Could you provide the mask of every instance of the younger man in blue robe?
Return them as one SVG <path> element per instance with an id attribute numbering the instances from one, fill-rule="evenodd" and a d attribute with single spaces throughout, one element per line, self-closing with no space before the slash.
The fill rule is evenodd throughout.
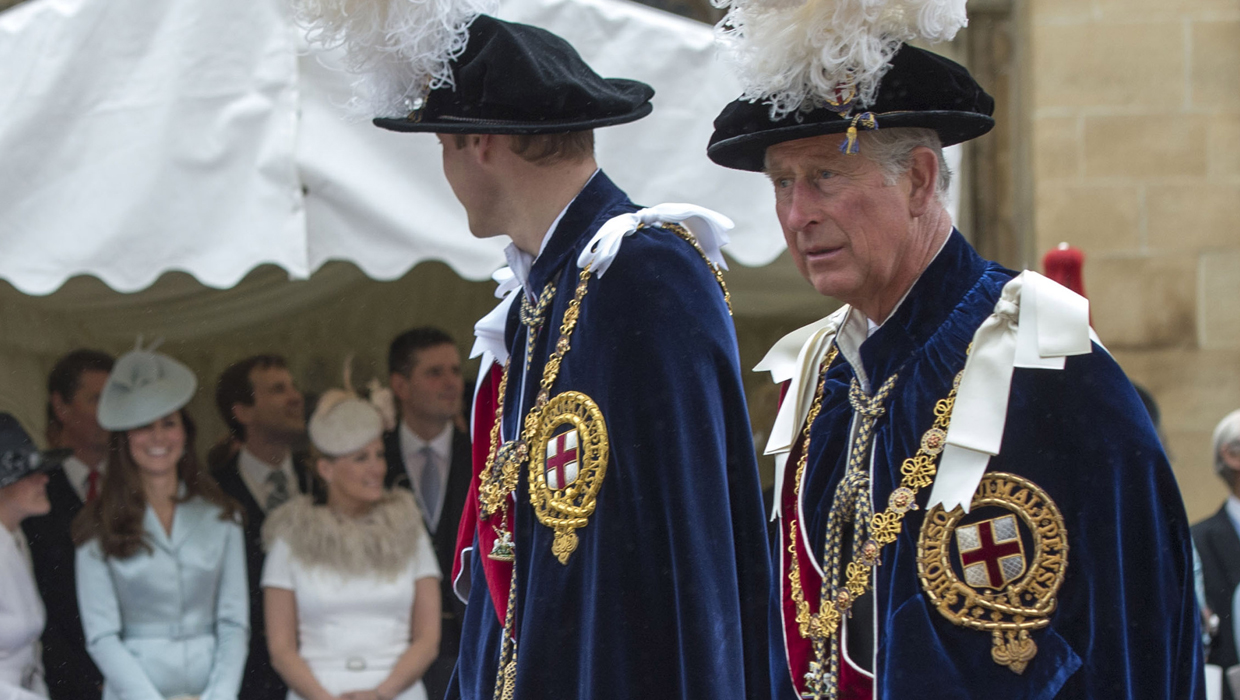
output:
<path id="1" fill-rule="evenodd" d="M 543 30 L 479 15 L 467 26 L 468 44 L 448 62 L 451 82 L 410 100 L 409 116 L 376 119 L 376 125 L 398 131 L 436 133 L 442 143 L 445 176 L 467 211 L 473 235 L 511 237 L 501 305 L 477 326 L 484 376 L 474 407 L 475 477 L 460 530 L 457 580 L 468 595 L 459 659 L 448 698 L 761 699 L 769 697 L 767 602 L 770 576 L 762 504 L 727 294 L 719 271 L 727 219 L 697 207 L 669 204 L 641 211 L 594 163 L 592 129 L 636 120 L 650 113 L 652 88 L 636 81 L 599 78 L 565 41 Z"/>

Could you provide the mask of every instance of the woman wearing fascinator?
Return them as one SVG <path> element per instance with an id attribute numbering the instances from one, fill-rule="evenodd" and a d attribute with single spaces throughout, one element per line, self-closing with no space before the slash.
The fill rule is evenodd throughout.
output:
<path id="1" fill-rule="evenodd" d="M 395 421 L 385 402 L 386 393 L 372 386 L 371 401 L 362 400 L 350 389 L 333 389 L 322 395 L 307 428 L 317 454 L 316 472 L 326 485 L 326 498 L 317 503 L 311 495 L 298 496 L 268 515 L 263 532 L 267 555 L 262 578 L 268 642 L 273 665 L 290 688 L 288 700 L 425 700 L 427 695 L 420 678 L 438 654 L 440 630 L 440 573 L 432 546 L 411 493 L 404 490 L 388 491 L 383 487 L 386 470 L 382 439 L 385 418 Z"/>
<path id="2" fill-rule="evenodd" d="M 88 651 L 105 678 L 103 700 L 237 700 L 245 660 L 249 628 L 246 566 L 238 508 L 199 465 L 194 449 L 195 428 L 185 409 L 198 384 L 194 374 L 181 363 L 140 346 L 118 360 L 105 385 L 98 406 L 98 422 L 111 433 L 107 468 L 99 497 L 87 505 L 74 522 L 77 588 Z"/>

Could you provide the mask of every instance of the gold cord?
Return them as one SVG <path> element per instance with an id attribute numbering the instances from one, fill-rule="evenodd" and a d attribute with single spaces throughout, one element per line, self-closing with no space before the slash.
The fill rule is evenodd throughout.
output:
<path id="1" fill-rule="evenodd" d="M 933 483 L 937 459 L 943 449 L 962 372 L 956 375 L 949 395 L 935 404 L 935 424 L 923 434 L 918 454 L 905 460 L 901 465 L 902 484 L 892 492 L 885 511 L 870 516 L 868 526 L 870 538 L 854 554 L 854 560 L 847 566 L 847 583 L 843 590 L 831 591 L 824 576 L 818 614 L 812 613 L 804 594 L 796 544 L 799 531 L 795 513 L 789 518 L 787 550 L 790 562 L 788 578 L 795 611 L 795 618 L 800 636 L 814 642 L 815 657 L 806 676 L 809 689 L 815 698 L 834 697 L 838 687 L 838 676 L 831 658 L 827 658 L 827 641 L 835 637 L 842 619 L 856 599 L 870 589 L 874 567 L 879 566 L 882 547 L 895 541 L 902 529 L 902 522 L 907 512 L 918 509 L 915 498 L 920 489 Z M 839 352 L 834 345 L 820 366 L 820 377 L 813 402 L 803 428 L 801 450 L 794 479 L 794 502 L 799 503 L 800 489 L 807 463 L 811 428 L 821 409 L 827 372 Z M 863 496 L 868 502 L 873 496 L 868 487 Z"/>

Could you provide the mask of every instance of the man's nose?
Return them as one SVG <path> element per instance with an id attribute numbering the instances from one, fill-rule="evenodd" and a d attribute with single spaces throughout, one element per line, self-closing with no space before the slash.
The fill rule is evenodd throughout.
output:
<path id="1" fill-rule="evenodd" d="M 821 195 L 812 187 L 799 179 L 793 186 L 789 195 L 785 218 L 785 227 L 794 231 L 802 231 L 814 224 L 819 223 L 820 217 L 819 202 Z"/>

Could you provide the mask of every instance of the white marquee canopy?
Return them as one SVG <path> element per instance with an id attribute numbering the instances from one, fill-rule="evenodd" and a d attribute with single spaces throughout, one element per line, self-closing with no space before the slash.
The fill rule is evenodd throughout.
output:
<path id="1" fill-rule="evenodd" d="M 422 260 L 442 260 L 467 279 L 483 279 L 502 263 L 502 241 L 478 241 L 468 235 L 464 215 L 441 175 L 438 141 L 429 135 L 393 134 L 345 114 L 350 77 L 334 68 L 337 56 L 310 53 L 281 0 L 33 0 L 0 14 L 0 180 L 0 276 L 25 294 L 48 295 L 73 275 L 94 275 L 122 293 L 145 289 L 165 271 L 183 270 L 210 287 L 229 288 L 257 265 L 273 262 L 300 280 L 331 260 L 350 260 L 375 280 L 396 279 Z M 599 157 L 606 170 L 639 202 L 690 201 L 725 212 L 738 223 L 728 253 L 745 266 L 767 265 L 782 251 L 769 188 L 758 175 L 728 171 L 709 163 L 704 153 L 714 114 L 740 91 L 714 53 L 710 27 L 623 0 L 506 0 L 501 16 L 545 27 L 566 37 L 601 74 L 643 79 L 656 87 L 654 115 L 642 121 L 597 132 Z"/>

